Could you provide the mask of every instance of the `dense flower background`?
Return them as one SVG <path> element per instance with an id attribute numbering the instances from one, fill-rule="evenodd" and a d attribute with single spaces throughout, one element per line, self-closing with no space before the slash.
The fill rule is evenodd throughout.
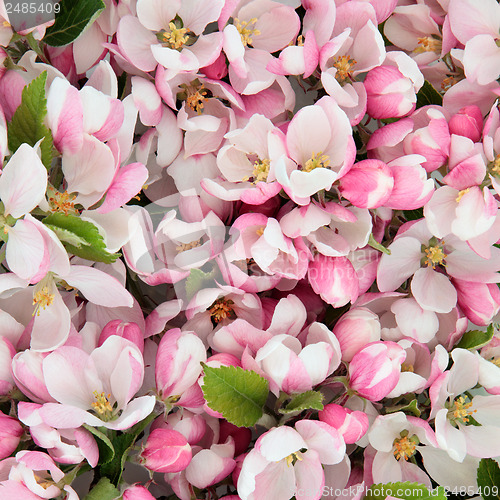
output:
<path id="1" fill-rule="evenodd" d="M 3 163 L 0 180 L 0 499 L 133 500 L 170 499 L 313 500 L 331 498 L 498 498 L 500 483 L 500 289 L 500 111 L 500 4 L 489 0 L 61 0 L 54 22 L 42 16 L 53 3 L 0 3 L 0 153 Z M 36 5 L 38 26 L 23 15 L 22 5 Z"/>

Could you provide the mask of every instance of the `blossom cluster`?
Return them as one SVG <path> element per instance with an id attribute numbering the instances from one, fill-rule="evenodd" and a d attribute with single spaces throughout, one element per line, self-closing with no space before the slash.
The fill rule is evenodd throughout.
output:
<path id="1" fill-rule="evenodd" d="M 63 2 L 56 20 L 15 33 L 2 2 L 0 32 L 0 240 L 0 498 L 77 500 L 83 498 L 146 500 L 155 498 L 251 500 L 319 500 L 327 492 L 352 492 L 338 497 L 360 499 L 373 484 L 404 483 L 482 493 L 481 467 L 497 468 L 500 446 L 500 124 L 500 4 L 495 0 L 82 0 Z"/>

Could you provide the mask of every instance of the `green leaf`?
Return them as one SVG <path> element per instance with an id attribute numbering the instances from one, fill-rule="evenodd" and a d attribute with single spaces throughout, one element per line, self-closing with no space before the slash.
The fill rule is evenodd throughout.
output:
<path id="1" fill-rule="evenodd" d="M 365 499 L 374 500 L 384 500 L 389 496 L 398 498 L 404 500 L 446 500 L 445 488 L 439 487 L 433 490 L 428 490 L 426 486 L 421 484 L 408 482 L 394 482 L 396 483 L 379 484 L 375 484 L 371 486 L 364 497 Z"/>
<path id="2" fill-rule="evenodd" d="M 477 472 L 477 483 L 480 489 L 481 496 L 485 500 L 500 500 L 500 468 L 497 462 L 492 459 L 481 459 Z"/>
<path id="3" fill-rule="evenodd" d="M 373 233 L 371 233 L 369 238 L 368 245 L 377 250 L 390 256 L 391 252 L 391 251 L 375 240 Z"/>
<path id="4" fill-rule="evenodd" d="M 49 228 L 54 231 L 65 247 L 69 252 L 75 255 L 88 260 L 109 263 L 114 262 L 119 256 L 119 254 L 113 254 L 106 250 L 106 245 L 103 238 L 98 229 L 93 223 L 83 220 L 77 216 L 68 214 L 58 213 L 54 213 L 41 220 Z"/>
<path id="5" fill-rule="evenodd" d="M 410 403 L 391 407 L 386 407 L 385 410 L 387 414 L 402 411 L 400 412 L 410 413 L 416 417 L 420 417 L 421 413 L 420 409 L 418 407 L 418 403 L 417 399 L 413 399 Z"/>
<path id="6" fill-rule="evenodd" d="M 186 290 L 186 294 L 189 301 L 199 290 L 205 287 L 209 282 L 213 282 L 216 272 L 215 267 L 211 272 L 207 273 L 199 269 L 193 268 L 195 269 L 191 269 L 190 274 L 187 278 L 185 284 Z"/>
<path id="7" fill-rule="evenodd" d="M 149 416 L 129 429 L 124 433 L 113 438 L 113 445 L 115 452 L 113 459 L 104 464 L 100 470 L 100 474 L 108 478 L 113 484 L 118 485 L 120 481 L 127 458 L 131 449 L 135 443 L 142 431 L 150 424 L 152 420 L 158 416 L 158 413 L 153 411 Z"/>
<path id="8" fill-rule="evenodd" d="M 279 412 L 283 414 L 295 413 L 299 413 L 304 410 L 308 409 L 323 410 L 324 407 L 323 402 L 324 397 L 322 393 L 316 391 L 310 390 L 300 394 L 294 395 L 284 408 L 280 409 Z"/>
<path id="9" fill-rule="evenodd" d="M 47 29 L 43 41 L 49 45 L 57 47 L 67 45 L 71 43 L 79 37 L 87 27 L 93 23 L 104 9 L 105 5 L 102 0 L 62 0 L 59 2 L 60 8 L 60 12 L 56 15 L 54 24 Z"/>
<path id="10" fill-rule="evenodd" d="M 223 366 L 216 368 L 203 365 L 205 374 L 202 389 L 207 403 L 210 408 L 221 413 L 230 422 L 239 427 L 251 427 L 258 421 L 263 414 L 263 408 L 269 392 L 269 384 L 267 380 L 255 372 L 232 366 Z"/>
<path id="11" fill-rule="evenodd" d="M 111 441 L 105 433 L 108 430 L 104 427 L 102 431 L 97 428 L 90 426 L 86 424 L 83 424 L 83 427 L 93 434 L 96 439 L 97 444 L 99 449 L 99 464 L 104 464 L 110 462 L 114 458 L 115 454 L 115 450 L 113 445 Z"/>
<path id="12" fill-rule="evenodd" d="M 469 349 L 477 349 L 482 347 L 489 343 L 492 338 L 494 334 L 494 330 L 493 325 L 490 324 L 486 331 L 477 330 L 473 330 L 465 332 L 461 339 L 455 347 L 458 348 Z"/>
<path id="13" fill-rule="evenodd" d="M 416 107 L 417 109 L 427 105 L 442 105 L 443 98 L 439 92 L 426 80 L 421 88 L 417 94 L 417 98 Z"/>
<path id="14" fill-rule="evenodd" d="M 404 216 L 407 221 L 417 220 L 423 218 L 424 216 L 423 212 L 423 208 L 417 208 L 419 209 L 409 210 L 402 211 Z"/>
<path id="15" fill-rule="evenodd" d="M 83 500 L 113 500 L 120 497 L 120 493 L 118 489 L 112 484 L 108 478 L 104 477 L 99 480 L 99 481 L 92 489 L 84 498 Z"/>
<path id="16" fill-rule="evenodd" d="M 52 134 L 44 124 L 44 119 L 47 112 L 47 101 L 45 95 L 45 86 L 48 72 L 44 71 L 41 75 L 36 78 L 23 89 L 21 103 L 15 112 L 7 127 L 8 133 L 8 146 L 11 153 L 13 153 L 24 143 L 34 146 L 40 139 L 44 140 L 40 143 L 41 157 L 43 163 L 47 169 L 51 168 L 53 143 Z"/>

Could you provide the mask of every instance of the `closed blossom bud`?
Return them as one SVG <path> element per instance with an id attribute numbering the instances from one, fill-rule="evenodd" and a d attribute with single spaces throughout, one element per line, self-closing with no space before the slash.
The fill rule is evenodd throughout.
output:
<path id="1" fill-rule="evenodd" d="M 328 424 L 338 430 L 342 435 L 346 443 L 350 444 L 354 443 L 362 437 L 368 429 L 369 425 L 368 417 L 364 412 L 351 410 L 348 408 L 332 403 L 325 406 L 323 410 L 318 413 L 319 420 Z"/>
<path id="2" fill-rule="evenodd" d="M 108 322 L 103 328 L 98 341 L 98 348 L 104 343 L 106 339 L 112 335 L 116 335 L 131 341 L 140 349 L 142 354 L 144 351 L 144 334 L 138 325 L 133 322 L 126 322 L 118 319 Z"/>
<path id="3" fill-rule="evenodd" d="M 127 488 L 123 493 L 123 500 L 154 500 L 153 495 L 144 487 L 138 484 L 136 484 Z"/>
<path id="4" fill-rule="evenodd" d="M 0 460 L 10 456 L 15 450 L 20 442 L 20 438 L 23 433 L 23 429 L 22 426 L 18 420 L 5 414 L 0 411 Z"/>
<path id="5" fill-rule="evenodd" d="M 394 342 L 388 341 L 381 341 L 369 344 L 355 354 L 349 366 L 349 384 L 351 389 L 355 391 L 361 396 L 371 401 L 378 401 L 384 398 L 392 391 L 399 381 L 401 370 L 401 365 L 406 357 L 406 351 Z"/>
<path id="6" fill-rule="evenodd" d="M 483 116 L 479 107 L 475 105 L 470 105 L 462 108 L 449 120 L 449 127 L 450 133 L 463 136 L 470 138 L 473 142 L 477 142 L 480 140 L 483 126 Z"/>
<path id="7" fill-rule="evenodd" d="M 350 310 L 344 314 L 336 324 L 333 331 L 339 342 L 342 354 L 342 361 L 350 362 L 355 354 L 363 347 L 372 342 L 380 340 L 381 327 L 378 316 L 366 308 L 359 307 Z"/>
<path id="8" fill-rule="evenodd" d="M 142 451 L 141 451 L 139 460 L 142 465 L 151 471 L 163 473 L 172 473 L 179 472 L 185 469 L 191 461 L 192 455 L 191 447 L 184 436 L 179 432 L 169 429 L 157 428 L 151 432 Z"/>

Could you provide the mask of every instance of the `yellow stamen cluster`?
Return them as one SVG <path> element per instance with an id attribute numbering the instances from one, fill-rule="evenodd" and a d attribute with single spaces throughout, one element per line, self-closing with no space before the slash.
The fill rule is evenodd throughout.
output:
<path id="1" fill-rule="evenodd" d="M 173 49 L 178 49 L 182 48 L 184 44 L 186 44 L 189 38 L 188 31 L 190 31 L 186 28 L 178 28 L 174 22 L 170 22 L 169 25 L 170 32 L 166 32 L 162 34 L 163 41 L 169 45 Z"/>
<path id="2" fill-rule="evenodd" d="M 256 233 L 258 236 L 262 236 L 264 232 L 265 228 L 263 227 L 261 227 L 256 230 Z"/>
<path id="3" fill-rule="evenodd" d="M 418 38 L 418 43 L 419 47 L 414 50 L 415 53 L 432 52 L 441 53 L 442 48 L 442 44 L 441 40 L 436 39 L 431 36 L 424 37 Z"/>
<path id="4" fill-rule="evenodd" d="M 62 192 L 62 193 L 56 190 L 53 190 L 48 200 L 51 212 L 60 212 L 66 215 L 69 213 L 76 213 L 74 206 L 74 200 L 76 197 L 75 195 L 71 195 L 66 191 Z"/>
<path id="5" fill-rule="evenodd" d="M 455 422 L 460 422 L 465 424 L 469 422 L 469 417 L 478 410 L 472 410 L 468 409 L 472 406 L 472 402 L 466 402 L 466 398 L 461 396 L 453 402 L 453 408 L 449 409 L 448 415 L 449 419 Z"/>
<path id="6" fill-rule="evenodd" d="M 296 452 L 292 453 L 288 456 L 285 459 L 286 462 L 288 467 L 290 467 L 290 465 L 294 465 L 297 461 L 302 461 L 303 459 L 301 456 L 300 450 Z"/>
<path id="7" fill-rule="evenodd" d="M 436 265 L 445 265 L 444 261 L 447 257 L 447 254 L 445 254 L 441 245 L 435 245 L 425 249 L 426 258 L 425 263 L 428 267 L 435 269 Z M 441 242 L 444 244 L 444 241 Z"/>
<path id="8" fill-rule="evenodd" d="M 113 408 L 109 401 L 111 394 L 107 394 L 107 395 L 103 392 L 99 393 L 96 391 L 93 392 L 96 402 L 90 403 L 94 411 L 99 414 L 100 418 L 104 420 L 109 420 L 112 416 Z"/>
<path id="9" fill-rule="evenodd" d="M 497 358 L 491 358 L 489 361 L 495 365 L 499 367 L 500 367 L 500 357 L 495 357 Z"/>
<path id="10" fill-rule="evenodd" d="M 467 188 L 460 191 L 459 192 L 456 198 L 456 202 L 459 203 L 462 198 L 462 197 L 470 191 L 470 188 Z"/>
<path id="11" fill-rule="evenodd" d="M 496 156 L 494 161 L 490 164 L 490 171 L 493 175 L 500 176 L 500 154 Z"/>
<path id="12" fill-rule="evenodd" d="M 395 439 L 393 443 L 393 453 L 395 457 L 398 461 L 402 459 L 406 461 L 414 455 L 416 451 L 416 441 L 413 435 L 410 439 L 407 435 L 400 438 Z"/>
<path id="13" fill-rule="evenodd" d="M 212 318 L 215 323 L 219 324 L 222 320 L 235 317 L 234 311 L 232 307 L 235 303 L 229 299 L 224 299 L 222 298 L 215 301 L 209 309 Z"/>
<path id="14" fill-rule="evenodd" d="M 358 62 L 349 55 L 344 55 L 342 56 L 338 56 L 333 64 L 333 65 L 337 70 L 335 77 L 340 83 L 344 82 L 352 79 L 352 70 L 353 66 Z"/>
<path id="15" fill-rule="evenodd" d="M 253 18 L 249 21 L 241 21 L 237 18 L 234 19 L 234 24 L 236 28 L 240 34 L 243 45 L 247 46 L 252 45 L 253 41 L 253 36 L 257 36 L 261 34 L 260 30 L 254 28 L 258 18 Z"/>
<path id="16" fill-rule="evenodd" d="M 206 99 L 206 95 L 207 91 L 203 86 L 198 90 L 186 98 L 186 102 L 189 107 L 199 114 L 203 113 L 204 103 Z"/>
<path id="17" fill-rule="evenodd" d="M 330 160 L 328 155 L 325 155 L 321 152 L 315 154 L 313 151 L 312 157 L 305 163 L 305 166 L 301 169 L 306 172 L 310 172 L 317 168 L 330 168 Z"/>
<path id="18" fill-rule="evenodd" d="M 265 159 L 263 160 L 256 160 L 253 165 L 253 169 L 252 176 L 248 176 L 241 179 L 244 181 L 249 181 L 255 184 L 258 182 L 266 182 L 269 174 L 270 168 L 270 159 Z"/>
<path id="19" fill-rule="evenodd" d="M 408 364 L 404 363 L 401 366 L 401 372 L 409 372 L 413 373 L 414 371 L 414 367 L 412 364 Z"/>
<path id="20" fill-rule="evenodd" d="M 181 244 L 177 246 L 176 247 L 176 251 L 179 253 L 195 248 L 201 246 L 202 242 L 201 238 L 198 240 L 196 240 L 186 244 Z"/>
<path id="21" fill-rule="evenodd" d="M 35 293 L 33 299 L 33 305 L 36 305 L 35 310 L 33 314 L 39 316 L 40 314 L 40 308 L 44 309 L 52 304 L 54 300 L 55 296 L 54 294 L 50 292 L 48 286 L 44 286 Z"/>

